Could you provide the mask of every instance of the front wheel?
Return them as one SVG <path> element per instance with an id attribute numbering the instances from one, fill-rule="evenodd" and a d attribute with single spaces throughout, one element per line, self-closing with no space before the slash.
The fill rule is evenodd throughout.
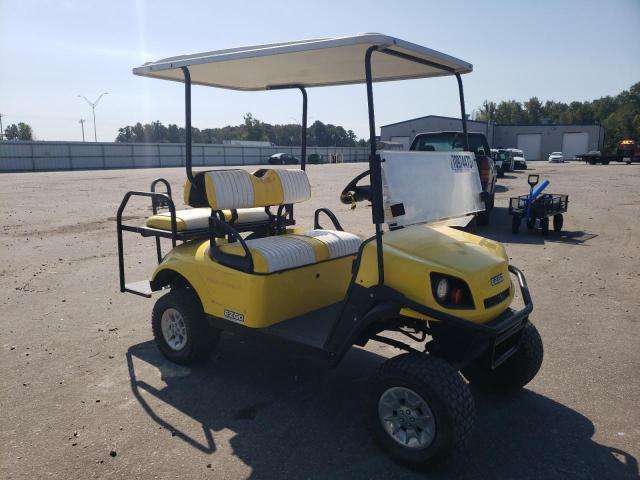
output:
<path id="1" fill-rule="evenodd" d="M 471 384 L 485 390 L 500 393 L 512 393 L 524 387 L 536 376 L 542 364 L 543 358 L 543 345 L 542 340 L 535 326 L 529 322 L 522 331 L 522 336 L 518 350 L 503 363 L 494 369 L 491 368 L 490 359 L 487 354 L 482 356 L 463 369 L 462 373 Z"/>
<path id="2" fill-rule="evenodd" d="M 368 409 L 373 434 L 376 441 L 387 454 L 396 461 L 414 468 L 425 468 L 448 459 L 453 453 L 462 449 L 470 436 L 475 418 L 475 409 L 471 392 L 459 373 L 443 360 L 428 354 L 413 352 L 395 357 L 383 363 L 372 386 Z"/>
<path id="3" fill-rule="evenodd" d="M 172 362 L 179 364 L 190 364 L 205 361 L 215 347 L 219 339 L 220 331 L 207 325 L 199 299 L 193 290 L 181 288 L 170 292 L 158 299 L 153 309 L 152 318 L 152 329 L 156 344 L 163 355 Z"/>
<path id="4" fill-rule="evenodd" d="M 563 215 L 561 214 L 555 214 L 553 218 L 553 228 L 555 232 L 559 232 L 562 230 L 563 224 Z"/>

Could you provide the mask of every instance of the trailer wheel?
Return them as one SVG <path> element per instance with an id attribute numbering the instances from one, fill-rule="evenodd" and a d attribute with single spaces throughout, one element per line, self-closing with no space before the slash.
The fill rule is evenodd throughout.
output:
<path id="1" fill-rule="evenodd" d="M 518 350 L 509 358 L 495 369 L 491 369 L 490 360 L 486 354 L 479 358 L 463 369 L 462 373 L 471 384 L 487 391 L 502 393 L 512 393 L 524 387 L 536 376 L 542 364 L 544 354 L 542 340 L 535 326 L 529 322 L 522 331 L 522 336 Z"/>
<path id="2" fill-rule="evenodd" d="M 155 341 L 162 354 L 171 361 L 178 364 L 190 364 L 205 361 L 215 347 L 219 339 L 220 331 L 209 326 L 205 319 L 199 299 L 193 290 L 185 288 L 179 288 L 170 292 L 158 299 L 153 309 L 152 318 L 152 328 Z"/>
<path id="3" fill-rule="evenodd" d="M 372 385 L 367 409 L 374 438 L 381 448 L 394 460 L 413 468 L 425 468 L 445 461 L 453 454 L 463 448 L 470 436 L 475 418 L 475 408 L 470 390 L 459 373 L 443 360 L 431 355 L 415 352 L 395 356 L 382 364 Z"/>
<path id="4" fill-rule="evenodd" d="M 545 217 L 540 220 L 540 224 L 542 235 L 547 236 L 549 233 L 549 217 Z"/>
<path id="5" fill-rule="evenodd" d="M 514 234 L 518 234 L 520 226 L 521 220 L 519 216 L 515 215 L 513 215 L 512 218 L 512 233 Z"/>
<path id="6" fill-rule="evenodd" d="M 563 215 L 561 214 L 555 214 L 553 218 L 553 228 L 555 232 L 559 232 L 562 230 L 563 224 Z"/>

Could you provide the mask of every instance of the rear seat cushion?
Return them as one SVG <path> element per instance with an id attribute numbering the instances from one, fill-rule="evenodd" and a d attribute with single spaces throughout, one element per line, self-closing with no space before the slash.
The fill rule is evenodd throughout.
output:
<path id="1" fill-rule="evenodd" d="M 208 220 L 212 210 L 208 208 L 193 208 L 176 211 L 176 225 L 177 231 L 186 231 L 204 229 L 208 228 Z M 238 217 L 233 223 L 233 225 L 239 225 L 249 223 L 268 221 L 269 217 L 264 208 L 259 207 L 237 210 Z M 165 230 L 171 230 L 171 215 L 168 211 L 151 216 L 146 222 L 147 227 Z M 230 222 L 232 218 L 232 214 L 231 210 L 224 210 L 225 219 Z"/>
<path id="2" fill-rule="evenodd" d="M 191 208 L 193 209 L 176 210 L 176 225 L 177 231 L 184 231 L 202 229 L 208 228 L 208 221 L 211 211 L 209 208 Z M 147 227 L 165 230 L 171 230 L 171 216 L 170 212 L 163 212 L 149 217 L 146 222 Z"/>
<path id="3" fill-rule="evenodd" d="M 289 234 L 255 239 L 246 241 L 247 246 L 251 252 L 254 266 L 254 271 L 258 273 L 271 273 L 312 264 L 322 261 L 355 254 L 362 241 L 355 235 L 350 233 L 328 230 L 312 230 L 301 234 Z M 244 251 L 238 243 L 232 243 L 219 246 L 223 253 L 234 255 L 243 255 Z"/>

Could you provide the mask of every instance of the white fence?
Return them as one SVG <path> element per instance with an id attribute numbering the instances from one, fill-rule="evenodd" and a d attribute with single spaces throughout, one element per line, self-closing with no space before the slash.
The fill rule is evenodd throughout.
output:
<path id="1" fill-rule="evenodd" d="M 127 143 L 53 142 L 36 141 L 32 142 L 0 142 L 0 172 L 43 171 L 134 168 L 180 167 L 185 165 L 185 146 L 181 144 L 157 143 Z M 300 147 L 263 147 L 208 144 L 193 144 L 192 151 L 194 166 L 249 165 L 267 164 L 269 156 L 281 152 L 300 156 Z M 336 157 L 341 161 L 350 162 L 364 161 L 368 160 L 369 150 L 365 147 L 307 147 L 307 155 L 318 154 L 327 162 Z"/>

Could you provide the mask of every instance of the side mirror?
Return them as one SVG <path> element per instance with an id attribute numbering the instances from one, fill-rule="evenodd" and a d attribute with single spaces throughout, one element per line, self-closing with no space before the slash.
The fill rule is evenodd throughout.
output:
<path id="1" fill-rule="evenodd" d="M 531 174 L 529 175 L 528 176 L 528 183 L 532 188 L 539 183 L 539 175 L 535 174 Z"/>

